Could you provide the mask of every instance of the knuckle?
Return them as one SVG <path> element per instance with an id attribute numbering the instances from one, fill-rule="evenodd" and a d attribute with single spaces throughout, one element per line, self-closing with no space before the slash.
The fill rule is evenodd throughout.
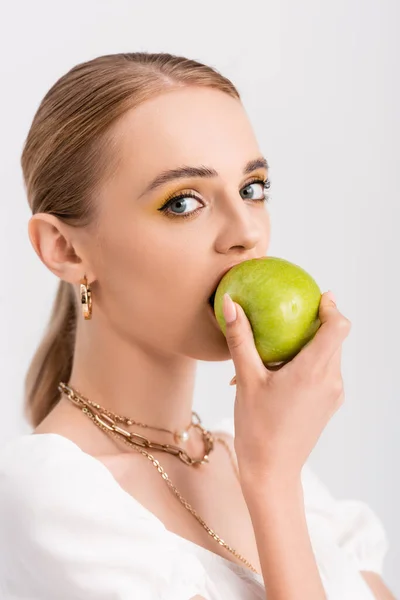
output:
<path id="1" fill-rule="evenodd" d="M 228 340 L 230 347 L 234 349 L 238 348 L 242 346 L 244 342 L 243 336 L 238 332 L 232 332 L 229 336 Z"/>
<path id="2" fill-rule="evenodd" d="M 335 382 L 332 387 L 332 393 L 334 398 L 336 398 L 340 397 L 343 393 L 343 382 L 341 378 L 340 380 L 336 381 Z"/>
<path id="3" fill-rule="evenodd" d="M 330 417 L 331 417 L 340 409 L 344 402 L 344 395 L 343 395 L 339 397 L 338 397 L 336 401 L 332 403 L 330 407 L 329 412 Z"/>
<path id="4" fill-rule="evenodd" d="M 340 318 L 337 322 L 337 327 L 339 331 L 345 334 L 349 333 L 351 329 L 352 324 L 350 320 L 342 315 Z"/>
<path id="5" fill-rule="evenodd" d="M 338 407 L 342 406 L 344 404 L 345 396 L 344 392 L 342 390 L 342 393 L 337 397 L 335 405 Z"/>
<path id="6" fill-rule="evenodd" d="M 342 398 L 344 394 L 343 378 L 340 376 L 339 378 L 335 378 L 335 380 L 329 384 L 329 390 L 328 395 L 330 400 L 334 407 L 342 403 Z"/>

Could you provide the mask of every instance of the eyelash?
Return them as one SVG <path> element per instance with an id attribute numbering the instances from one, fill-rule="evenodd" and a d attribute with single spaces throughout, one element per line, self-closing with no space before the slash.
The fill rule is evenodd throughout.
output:
<path id="1" fill-rule="evenodd" d="M 169 218 L 181 218 L 183 219 L 192 217 L 199 212 L 202 208 L 200 207 L 190 212 L 180 214 L 168 213 L 167 210 L 171 205 L 181 199 L 188 198 L 192 198 L 201 202 L 200 198 L 196 195 L 191 192 L 184 192 L 166 200 L 166 201 L 158 210 L 162 212 Z M 265 179 L 256 178 L 248 182 L 242 189 L 243 189 L 255 183 L 263 185 L 265 193 L 270 187 L 271 183 L 269 178 Z M 252 202 L 259 203 L 265 203 L 270 201 L 271 197 L 269 193 L 264 195 L 264 198 L 252 200 Z"/>

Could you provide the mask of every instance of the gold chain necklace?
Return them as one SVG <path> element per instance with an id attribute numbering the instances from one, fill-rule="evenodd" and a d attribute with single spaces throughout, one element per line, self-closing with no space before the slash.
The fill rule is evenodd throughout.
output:
<path id="1" fill-rule="evenodd" d="M 165 481 L 169 488 L 176 496 L 183 505 L 197 520 L 212 538 L 247 566 L 253 573 L 259 573 L 249 561 L 229 545 L 215 532 L 210 528 L 190 504 L 186 501 L 172 482 L 168 475 L 155 457 L 142 448 L 150 447 L 173 454 L 191 466 L 208 462 L 208 453 L 201 459 L 191 459 L 183 449 L 166 444 L 160 444 L 153 442 L 142 436 L 119 427 L 116 422 L 122 420 L 129 425 L 135 422 L 131 419 L 117 415 L 95 403 L 91 402 L 70 386 L 60 381 L 58 388 L 72 403 L 81 408 L 82 412 L 97 426 L 107 434 L 121 440 L 139 453 L 149 459 Z M 221 443 L 227 451 L 237 478 L 239 481 L 239 472 L 230 448 L 226 441 L 222 438 L 216 436 L 215 440 Z M 200 419 L 197 414 L 198 422 L 194 424 L 202 430 L 204 440 L 206 432 L 212 450 L 214 438 L 211 433 L 202 427 Z M 102 411 L 100 416 L 96 414 L 96 410 Z"/>
<path id="2" fill-rule="evenodd" d="M 201 423 L 199 415 L 194 411 L 192 411 L 192 418 L 190 424 L 184 429 L 180 431 L 172 431 L 166 428 L 153 426 L 137 421 L 133 419 L 116 414 L 103 408 L 96 403 L 92 402 L 81 394 L 78 390 L 74 390 L 69 386 L 61 382 L 58 389 L 70 395 L 72 401 L 74 400 L 76 394 L 76 399 L 82 398 L 86 403 L 97 409 L 101 409 L 104 414 L 114 418 L 117 422 L 129 425 L 136 425 L 143 428 L 152 429 L 169 433 L 173 435 L 176 442 L 189 440 L 190 436 L 190 429 Z"/>
<path id="3" fill-rule="evenodd" d="M 170 444 L 159 444 L 151 441 L 147 438 L 136 433 L 128 431 L 120 427 L 117 423 L 124 423 L 128 425 L 136 424 L 142 426 L 167 431 L 174 434 L 175 433 L 163 428 L 151 427 L 133 420 L 129 418 L 118 415 L 102 407 L 97 403 L 92 402 L 76 390 L 64 383 L 60 382 L 58 389 L 64 393 L 74 404 L 83 409 L 89 405 L 92 409 L 93 416 L 96 424 L 100 424 L 110 431 L 113 431 L 127 438 L 133 444 L 140 447 L 152 448 L 164 451 L 172 454 L 178 457 L 186 464 L 191 466 L 199 464 L 203 464 L 209 461 L 209 455 L 214 446 L 214 439 L 211 433 L 202 427 L 200 419 L 196 412 L 197 422 L 192 422 L 193 426 L 197 428 L 201 431 L 205 447 L 205 451 L 202 458 L 196 459 L 190 457 L 184 449 Z"/>

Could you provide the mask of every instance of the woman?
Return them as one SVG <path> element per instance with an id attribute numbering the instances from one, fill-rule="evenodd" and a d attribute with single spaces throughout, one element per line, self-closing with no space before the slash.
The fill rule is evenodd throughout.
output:
<path id="1" fill-rule="evenodd" d="M 49 90 L 35 115 L 22 155 L 22 167 L 32 214 L 29 226 L 30 241 L 42 262 L 61 280 L 48 330 L 32 362 L 26 381 L 26 412 L 34 435 L 21 435 L 2 449 L 0 466 L 1 551 L 4 556 L 0 576 L 2 598 L 127 600 L 166 599 L 349 599 L 393 598 L 380 577 L 388 539 L 377 516 L 362 502 L 335 500 L 305 463 L 326 424 L 344 400 L 340 366 L 342 344 L 350 331 L 350 323 L 337 309 L 329 293 L 321 295 L 320 314 L 322 325 L 314 339 L 289 363 L 274 371 L 265 368 L 256 350 L 250 325 L 242 308 L 225 297 L 226 339 L 213 315 L 209 300 L 223 274 L 237 262 L 266 255 L 271 234 L 268 210 L 269 169 L 234 85 L 214 69 L 191 60 L 167 54 L 132 53 L 103 56 L 74 67 Z M 234 359 L 237 389 L 234 416 L 209 432 L 192 409 L 197 360 L 224 361 Z"/>

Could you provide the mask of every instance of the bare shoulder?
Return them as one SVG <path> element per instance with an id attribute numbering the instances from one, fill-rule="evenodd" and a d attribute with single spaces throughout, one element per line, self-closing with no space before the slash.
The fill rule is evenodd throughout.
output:
<path id="1" fill-rule="evenodd" d="M 46 434 L 51 433 L 60 435 L 68 439 L 77 445 L 84 452 L 98 458 L 111 455 L 118 454 L 120 451 L 113 440 L 107 436 L 99 429 L 79 410 L 75 407 L 61 400 L 41 423 L 33 431 L 34 434 Z"/>

